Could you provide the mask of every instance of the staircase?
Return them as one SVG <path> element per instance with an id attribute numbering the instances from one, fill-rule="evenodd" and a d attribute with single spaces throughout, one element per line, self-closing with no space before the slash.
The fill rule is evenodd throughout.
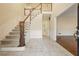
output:
<path id="1" fill-rule="evenodd" d="M 9 34 L 5 37 L 6 38 L 2 40 L 0 46 L 0 51 L 24 51 L 25 49 L 25 45 L 26 47 L 29 42 L 30 37 L 29 39 L 28 36 L 30 32 L 29 29 L 30 31 L 31 19 L 32 21 L 35 17 L 39 17 L 37 16 L 42 13 L 42 4 L 41 3 L 39 4 L 34 8 L 30 9 L 29 8 L 30 12 L 28 15 L 24 15 L 26 16 L 24 20 L 25 21 L 20 21 L 18 25 L 15 25 L 17 26 L 13 29 L 12 29 L 11 33 L 10 31 Z M 26 10 L 25 7 L 24 10 Z"/>
<path id="2" fill-rule="evenodd" d="M 29 33 L 31 22 L 31 20 L 36 17 L 36 16 L 40 14 L 40 10 L 35 10 L 37 7 L 42 6 L 40 4 L 38 5 L 34 8 L 29 10 L 31 11 L 26 17 L 24 20 L 25 21 L 20 21 L 18 25 L 15 25 L 17 26 L 13 29 L 12 29 L 11 33 L 10 31 L 9 33 L 1 42 L 0 47 L 0 51 L 24 51 L 25 49 L 25 44 L 26 46 L 29 42 L 29 38 L 25 37 L 28 36 L 30 32 Z"/>
<path id="3" fill-rule="evenodd" d="M 0 46 L 0 51 L 22 51 L 26 48 L 24 47 L 17 47 L 19 44 L 20 34 L 19 36 L 20 31 L 19 26 L 17 26 L 5 37 L 6 38 L 2 40 Z"/>
<path id="4" fill-rule="evenodd" d="M 25 50 L 25 46 L 21 47 L 18 47 L 19 45 L 20 34 L 19 36 L 20 32 L 20 29 L 18 24 L 13 30 L 12 28 L 12 31 L 5 37 L 6 38 L 2 40 L 0 46 L 0 51 L 24 51 Z M 26 22 L 25 25 L 24 32 L 24 36 L 26 36 L 30 33 L 29 32 L 28 30 L 30 29 L 30 22 Z M 27 44 L 29 41 L 27 40 L 29 39 L 25 40 Z"/>

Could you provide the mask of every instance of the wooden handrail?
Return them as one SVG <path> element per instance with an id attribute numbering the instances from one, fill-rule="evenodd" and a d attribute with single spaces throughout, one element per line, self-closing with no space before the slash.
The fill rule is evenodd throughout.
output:
<path id="1" fill-rule="evenodd" d="M 28 10 L 32 10 L 31 11 L 26 17 L 24 20 L 24 22 L 29 18 L 27 17 L 31 16 L 31 14 L 37 7 L 41 5 L 41 3 L 39 4 L 34 8 Z"/>
<path id="2" fill-rule="evenodd" d="M 32 13 L 29 13 L 26 18 L 25 18 L 23 22 L 25 22 L 31 14 Z"/>
<path id="3" fill-rule="evenodd" d="M 30 22 L 31 22 L 31 14 L 36 8 L 40 6 L 40 10 L 42 12 L 42 3 L 38 4 L 37 6 L 31 9 L 27 9 L 30 10 L 30 13 L 25 17 L 25 19 L 22 21 L 19 22 L 19 27 L 20 27 L 20 40 L 19 40 L 19 47 L 25 46 L 25 38 L 24 38 L 24 25 L 26 20 L 30 17 Z M 51 7 L 52 7 L 52 4 L 51 4 Z M 24 9 L 25 11 L 26 9 Z M 24 11 L 24 12 L 26 12 Z M 52 9 L 51 9 L 52 10 Z M 25 14 L 24 15 L 25 15 Z"/>
<path id="4" fill-rule="evenodd" d="M 34 8 L 32 8 L 32 11 L 36 9 L 37 7 L 41 5 L 41 3 L 39 4 Z"/>
<path id="5" fill-rule="evenodd" d="M 30 15 L 31 17 L 31 13 L 41 4 L 38 5 L 34 8 L 30 10 L 30 12 L 26 17 L 24 20 L 19 22 L 20 32 L 20 38 L 19 43 L 19 47 L 25 46 L 25 42 L 24 33 L 24 25 L 25 21 L 29 18 Z M 30 16 L 30 20 L 31 22 L 31 18 Z M 24 12 L 25 12 L 25 11 L 24 10 Z"/>
<path id="6" fill-rule="evenodd" d="M 29 8 L 24 8 L 24 15 L 26 16 L 25 10 L 32 10 Z"/>

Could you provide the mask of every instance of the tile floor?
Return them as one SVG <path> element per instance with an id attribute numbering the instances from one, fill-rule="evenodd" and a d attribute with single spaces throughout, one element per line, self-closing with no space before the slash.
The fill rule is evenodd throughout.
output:
<path id="1" fill-rule="evenodd" d="M 47 38 L 42 38 L 44 39 L 30 39 L 29 43 L 26 45 L 26 50 L 22 52 L 7 52 L 9 51 L 5 52 L 0 52 L 0 56 L 74 56 L 65 49 L 57 43 L 55 41 L 51 41 Z"/>

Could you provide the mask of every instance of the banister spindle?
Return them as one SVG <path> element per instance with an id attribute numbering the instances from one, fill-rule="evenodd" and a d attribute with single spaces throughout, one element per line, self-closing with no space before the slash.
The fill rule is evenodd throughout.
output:
<path id="1" fill-rule="evenodd" d="M 31 18 L 32 15 L 31 14 L 36 8 L 40 6 L 40 4 L 38 5 L 34 8 L 30 10 L 29 8 L 30 12 L 24 20 L 24 21 L 20 21 L 19 23 L 20 35 L 19 43 L 19 47 L 25 46 L 25 42 L 24 33 L 24 24 L 25 22 L 29 17 L 30 15 L 30 24 L 31 22 L 32 16 Z M 26 9 L 25 7 L 24 9 L 24 15 L 26 15 L 25 11 Z M 42 3 L 41 5 L 41 13 L 42 11 Z"/>
<path id="2" fill-rule="evenodd" d="M 42 12 L 42 2 L 41 5 L 41 9 L 40 7 L 41 10 L 41 14 Z"/>
<path id="3" fill-rule="evenodd" d="M 31 20 L 32 16 L 31 18 L 32 12 L 31 8 L 30 10 L 30 23 L 31 25 Z"/>
<path id="4" fill-rule="evenodd" d="M 52 11 L 52 2 L 51 4 L 51 13 Z"/>
<path id="5" fill-rule="evenodd" d="M 25 10 L 26 10 L 24 7 L 24 16 L 26 16 Z"/>

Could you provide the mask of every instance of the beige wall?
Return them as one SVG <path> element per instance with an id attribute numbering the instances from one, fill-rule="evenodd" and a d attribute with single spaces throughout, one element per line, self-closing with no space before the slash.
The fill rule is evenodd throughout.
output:
<path id="1" fill-rule="evenodd" d="M 10 4 L 4 3 L 6 4 L 0 4 L 0 40 L 2 40 L 8 33 L 9 32 L 16 26 L 17 23 L 18 25 L 18 21 L 23 19 L 21 18 L 24 17 L 24 5 L 26 4 Z"/>

